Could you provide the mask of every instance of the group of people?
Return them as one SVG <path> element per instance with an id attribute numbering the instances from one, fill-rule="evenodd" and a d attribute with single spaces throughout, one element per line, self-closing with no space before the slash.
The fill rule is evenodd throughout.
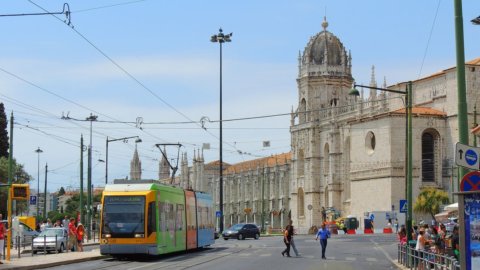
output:
<path id="1" fill-rule="evenodd" d="M 413 227 L 412 235 L 412 239 L 416 240 L 415 246 L 415 250 L 419 252 L 421 251 L 425 251 L 438 254 L 445 254 L 447 247 L 452 249 L 453 253 L 458 260 L 459 256 L 459 238 L 458 227 L 456 226 L 453 228 L 452 235 L 447 235 L 447 231 L 445 225 L 440 223 L 439 226 L 425 224 L 418 226 Z M 404 225 L 402 225 L 398 234 L 399 241 L 403 245 L 407 245 L 407 233 L 406 229 Z M 451 245 L 447 244 L 451 242 Z"/>
<path id="2" fill-rule="evenodd" d="M 294 223 L 290 220 L 284 231 L 284 235 L 283 240 L 286 247 L 282 252 L 282 256 L 292 257 L 290 255 L 290 248 L 292 248 L 294 252 L 297 257 L 300 256 L 300 255 L 295 245 L 294 238 L 295 231 L 294 230 L 294 226 L 291 224 Z M 326 259 L 325 253 L 326 251 L 327 243 L 327 239 L 330 238 L 330 231 L 326 228 L 325 223 L 323 223 L 320 229 L 317 231 L 315 240 L 319 240 L 320 238 L 320 243 L 322 250 L 322 259 Z"/>

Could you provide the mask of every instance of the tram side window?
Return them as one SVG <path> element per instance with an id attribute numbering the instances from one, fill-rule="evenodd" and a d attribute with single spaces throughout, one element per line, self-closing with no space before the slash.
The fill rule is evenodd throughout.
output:
<path id="1" fill-rule="evenodd" d="M 184 209 L 184 205 L 180 204 L 177 205 L 176 222 L 176 230 L 183 230 L 183 225 Z"/>
<path id="2" fill-rule="evenodd" d="M 151 202 L 149 203 L 148 212 L 148 221 L 147 230 L 148 236 L 152 233 L 156 231 L 156 215 L 155 206 L 155 202 Z"/>

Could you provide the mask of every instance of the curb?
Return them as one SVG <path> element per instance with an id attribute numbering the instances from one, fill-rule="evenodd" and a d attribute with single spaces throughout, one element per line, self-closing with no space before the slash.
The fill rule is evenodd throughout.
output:
<path id="1" fill-rule="evenodd" d="M 26 270 L 37 269 L 53 267 L 76 263 L 89 261 L 101 259 L 110 257 L 106 255 L 98 255 L 100 256 L 95 256 L 83 258 L 74 259 L 55 262 L 48 263 L 44 264 L 31 265 L 25 266 L 11 265 L 3 264 L 3 266 L 7 266 L 6 268 L 2 267 L 2 269 L 13 269 Z"/>

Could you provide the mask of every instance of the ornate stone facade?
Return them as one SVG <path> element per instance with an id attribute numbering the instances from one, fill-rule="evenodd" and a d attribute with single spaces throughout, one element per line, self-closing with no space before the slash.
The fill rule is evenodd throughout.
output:
<path id="1" fill-rule="evenodd" d="M 260 225 L 263 211 L 265 223 L 274 228 L 282 228 L 290 217 L 300 233 L 306 233 L 311 226 L 321 224 L 321 207 L 336 209 L 342 216 L 353 215 L 360 219 L 362 227 L 364 212 L 399 210 L 399 200 L 405 198 L 405 149 L 406 145 L 404 95 L 370 90 L 367 97 L 362 89 L 360 98 L 348 95 L 354 81 L 352 74 L 352 57 L 337 37 L 327 30 L 328 23 L 324 19 L 322 31 L 311 38 L 298 60 L 298 108 L 292 112 L 290 129 L 291 135 L 291 153 L 281 154 L 231 165 L 224 163 L 224 222 L 225 226 L 240 222 L 252 222 Z M 458 136 L 456 69 L 450 68 L 413 82 L 413 198 L 416 198 L 421 188 L 436 187 L 452 193 L 456 190 L 456 168 L 454 164 L 454 149 Z M 194 152 L 193 164 L 190 168 L 185 153 L 182 157 L 182 170 L 177 182 L 182 187 L 211 193 L 219 210 L 219 161 L 205 164 L 202 151 Z M 480 95 L 480 58 L 466 63 L 467 109 L 469 113 L 469 127 L 473 122 L 473 108 Z M 405 91 L 405 82 L 388 86 L 384 78 L 382 88 Z M 370 86 L 377 87 L 374 67 L 372 69 Z M 416 215 L 414 219 L 424 218 Z"/>

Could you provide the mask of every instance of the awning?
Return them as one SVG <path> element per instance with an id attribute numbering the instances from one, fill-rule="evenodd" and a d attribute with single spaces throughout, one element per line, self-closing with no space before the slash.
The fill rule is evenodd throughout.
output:
<path id="1" fill-rule="evenodd" d="M 456 210 L 448 210 L 450 211 L 446 211 L 436 214 L 435 216 L 435 220 L 438 222 L 444 223 L 449 222 L 449 218 L 453 217 L 458 215 L 458 211 Z"/>
<path id="2" fill-rule="evenodd" d="M 455 203 L 445 206 L 444 210 L 447 211 L 458 210 L 458 203 Z"/>

